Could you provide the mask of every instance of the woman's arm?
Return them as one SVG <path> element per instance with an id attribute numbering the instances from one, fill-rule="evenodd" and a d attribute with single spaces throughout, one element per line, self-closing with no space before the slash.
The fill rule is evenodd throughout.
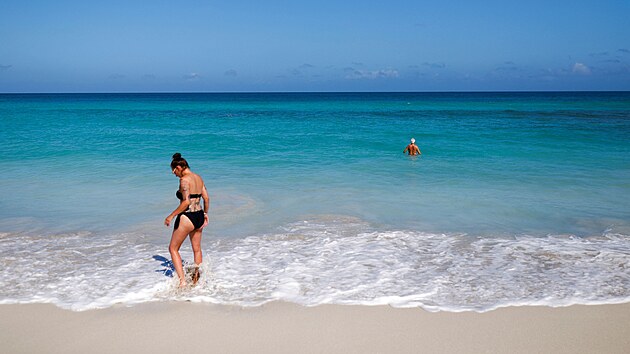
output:
<path id="1" fill-rule="evenodd" d="M 184 179 L 180 179 L 180 191 L 182 195 L 182 199 L 179 206 L 165 219 L 164 223 L 168 228 L 172 219 L 177 215 L 183 212 L 188 208 L 190 204 L 189 197 L 190 192 L 189 191 L 189 182 Z"/>
<path id="2" fill-rule="evenodd" d="M 206 213 L 207 214 L 209 209 L 210 203 L 209 195 L 208 194 L 205 185 L 204 185 L 202 189 L 202 196 L 204 203 L 204 213 Z"/>
<path id="3" fill-rule="evenodd" d="M 205 185 L 204 183 L 202 190 L 202 196 L 204 203 L 204 223 L 201 228 L 205 227 L 209 222 L 208 212 L 210 204 L 210 199 L 206 189 Z"/>

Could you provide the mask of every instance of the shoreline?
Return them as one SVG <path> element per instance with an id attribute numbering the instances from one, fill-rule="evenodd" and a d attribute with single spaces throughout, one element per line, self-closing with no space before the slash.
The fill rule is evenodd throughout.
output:
<path id="1" fill-rule="evenodd" d="M 531 306 L 501 308 L 483 313 L 471 312 L 428 312 L 419 308 L 393 308 L 388 306 L 324 305 L 309 307 L 283 302 L 274 302 L 253 308 L 185 302 L 153 302 L 128 307 L 120 305 L 105 309 L 76 312 L 59 308 L 51 304 L 28 304 L 0 305 L 0 350 L 9 353 L 93 353 L 122 352 L 153 353 L 157 351 L 247 352 L 266 353 L 378 353 L 415 353 L 420 352 L 443 353 L 521 353 L 542 352 L 565 353 L 626 353 L 630 351 L 630 303 L 609 305 L 576 305 L 558 308 Z"/>

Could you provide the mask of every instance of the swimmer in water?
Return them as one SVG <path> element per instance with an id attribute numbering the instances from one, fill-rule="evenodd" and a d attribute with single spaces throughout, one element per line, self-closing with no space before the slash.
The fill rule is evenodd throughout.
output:
<path id="1" fill-rule="evenodd" d="M 412 156 L 421 155 L 421 152 L 417 145 L 415 143 L 415 139 L 413 138 L 411 138 L 409 146 L 408 144 L 402 153 L 408 153 L 408 155 Z"/>

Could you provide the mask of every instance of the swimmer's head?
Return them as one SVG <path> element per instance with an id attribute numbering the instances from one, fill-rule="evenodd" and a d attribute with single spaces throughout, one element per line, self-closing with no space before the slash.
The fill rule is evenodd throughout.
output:
<path id="1" fill-rule="evenodd" d="M 415 139 L 414 138 L 410 138 L 412 139 L 410 140 L 413 145 L 415 143 Z"/>

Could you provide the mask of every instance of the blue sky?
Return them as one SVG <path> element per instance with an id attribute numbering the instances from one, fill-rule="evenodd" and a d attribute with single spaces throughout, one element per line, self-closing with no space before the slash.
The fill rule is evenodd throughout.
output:
<path id="1" fill-rule="evenodd" d="M 630 90 L 630 1 L 537 1 L 373 1 L 162 1 L 65 1 L 25 1 L 3 0 L 0 4 L 0 92 L 124 92 L 237 91 L 467 91 L 510 90 Z"/>

